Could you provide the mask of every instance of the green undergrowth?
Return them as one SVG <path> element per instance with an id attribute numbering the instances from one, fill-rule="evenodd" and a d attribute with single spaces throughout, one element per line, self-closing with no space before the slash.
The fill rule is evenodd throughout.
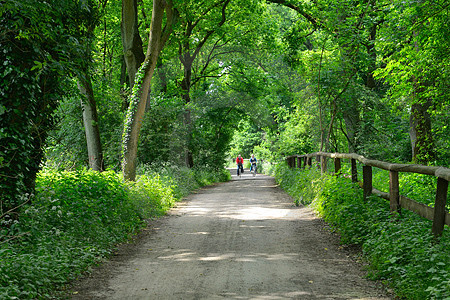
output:
<path id="1" fill-rule="evenodd" d="M 291 195 L 296 203 L 310 206 L 339 234 L 342 244 L 360 245 L 364 259 L 368 262 L 368 278 L 384 281 L 388 287 L 393 289 L 399 298 L 419 300 L 424 299 L 450 299 L 450 231 L 447 225 L 439 240 L 435 240 L 431 232 L 432 222 L 420 217 L 415 214 L 403 209 L 401 215 L 392 215 L 389 211 L 389 202 L 373 195 L 363 202 L 362 191 L 357 185 L 352 183 L 349 174 L 344 174 L 339 177 L 328 175 L 323 175 L 315 168 L 303 170 L 287 168 L 286 164 L 280 164 L 274 169 L 274 174 L 281 187 Z M 407 184 L 404 176 L 404 191 L 408 185 L 411 198 L 425 200 L 430 198 L 429 192 L 436 188 L 431 179 L 428 186 L 421 176 L 409 176 Z M 385 185 L 383 177 L 374 176 L 374 184 Z"/>
<path id="2" fill-rule="evenodd" d="M 99 173 L 90 171 L 58 172 L 47 170 L 40 173 L 36 182 L 36 194 L 32 199 L 32 203 L 22 207 L 18 220 L 7 222 L 1 219 L 0 236 L 0 299 L 47 299 L 57 297 L 57 290 L 61 290 L 65 284 L 78 277 L 110 254 L 118 243 L 126 242 L 142 228 L 146 226 L 146 220 L 162 215 L 180 199 L 193 190 L 202 186 L 229 179 L 229 173 L 224 170 L 210 171 L 198 171 L 185 168 L 166 167 L 159 169 L 159 174 L 149 169 L 142 171 L 136 182 L 124 183 L 120 175 L 111 171 Z"/>

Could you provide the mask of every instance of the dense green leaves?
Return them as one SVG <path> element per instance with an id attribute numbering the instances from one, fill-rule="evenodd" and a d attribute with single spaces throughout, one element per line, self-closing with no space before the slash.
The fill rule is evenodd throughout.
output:
<path id="1" fill-rule="evenodd" d="M 1 98 L 0 137 L 1 143 L 0 188 L 2 192 L 0 196 L 1 214 L 21 203 L 21 194 L 33 192 L 35 176 L 39 169 L 43 154 L 43 147 L 47 133 L 53 124 L 53 114 L 63 89 L 63 80 L 61 76 L 66 53 L 67 35 L 62 19 L 64 15 L 64 8 L 37 1 L 2 1 L 0 24 L 0 37 L 1 59 L 0 72 L 2 78 L 0 82 Z M 43 20 L 36 21 L 42 16 Z"/>

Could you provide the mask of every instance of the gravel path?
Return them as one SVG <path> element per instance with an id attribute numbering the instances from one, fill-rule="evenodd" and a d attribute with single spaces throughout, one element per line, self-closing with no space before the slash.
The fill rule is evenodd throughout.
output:
<path id="1" fill-rule="evenodd" d="M 122 246 L 112 259 L 93 271 L 91 275 L 73 286 L 73 299 L 359 299 L 390 299 L 376 283 L 364 279 L 359 265 L 338 244 L 337 237 L 329 233 L 322 221 L 308 208 L 294 206 L 289 196 L 279 189 L 272 177 L 261 175 L 254 177 L 247 170 L 241 178 L 234 176 L 232 181 L 201 189 L 171 210 L 167 216 L 151 222 L 150 226 L 134 243 Z"/>

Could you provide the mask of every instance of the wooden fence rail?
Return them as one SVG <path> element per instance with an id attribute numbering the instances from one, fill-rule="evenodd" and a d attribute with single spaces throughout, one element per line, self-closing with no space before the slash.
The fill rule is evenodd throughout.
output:
<path id="1" fill-rule="evenodd" d="M 363 165 L 362 183 L 359 184 L 363 189 L 363 196 L 365 200 L 371 194 L 375 194 L 390 201 L 390 208 L 391 212 L 400 212 L 402 208 L 409 210 L 429 220 L 433 221 L 432 232 L 436 237 L 442 235 L 445 225 L 450 226 L 450 215 L 445 209 L 447 200 L 448 186 L 450 179 L 450 169 L 443 167 L 436 167 L 413 164 L 398 164 L 369 159 L 357 154 L 317 152 L 304 155 L 294 155 L 286 158 L 289 167 L 305 168 L 307 166 L 312 167 L 312 158 L 315 158 L 318 166 L 324 174 L 327 170 L 327 159 L 330 158 L 334 160 L 334 173 L 339 175 L 341 167 L 341 159 L 349 159 L 351 163 L 351 172 L 352 182 L 358 182 L 357 161 Z M 399 172 L 418 173 L 437 177 L 437 182 L 435 202 L 434 208 L 428 206 L 406 197 L 399 194 Z M 389 192 L 382 192 L 372 187 L 372 167 L 389 171 Z"/>

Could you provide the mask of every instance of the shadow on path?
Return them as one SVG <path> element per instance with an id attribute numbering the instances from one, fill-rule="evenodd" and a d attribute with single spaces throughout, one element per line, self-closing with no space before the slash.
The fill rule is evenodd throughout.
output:
<path id="1" fill-rule="evenodd" d="M 278 188 L 272 177 L 244 172 L 242 177 L 233 176 L 231 181 L 202 189 L 193 194 L 170 211 L 168 215 L 151 223 L 147 232 L 135 244 L 122 248 L 118 254 L 93 273 L 91 277 L 73 286 L 76 290 L 73 299 L 360 299 L 389 299 L 374 282 L 366 281 L 358 266 L 339 247 L 336 237 L 323 230 L 323 223 L 307 208 L 294 206 L 291 198 Z"/>

